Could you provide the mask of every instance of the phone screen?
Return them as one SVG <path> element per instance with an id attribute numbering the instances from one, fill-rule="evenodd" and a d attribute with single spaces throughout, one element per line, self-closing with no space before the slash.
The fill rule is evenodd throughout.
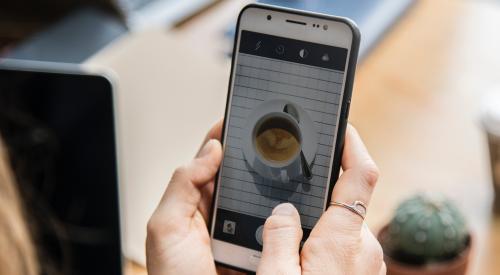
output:
<path id="1" fill-rule="evenodd" d="M 299 211 L 305 240 L 323 212 L 327 198 L 337 129 L 339 121 L 348 49 L 242 30 L 236 55 L 231 96 L 224 140 L 224 156 L 219 176 L 213 238 L 255 250 L 262 251 L 262 231 L 266 218 L 270 216 L 274 207 L 283 202 L 291 202 Z"/>

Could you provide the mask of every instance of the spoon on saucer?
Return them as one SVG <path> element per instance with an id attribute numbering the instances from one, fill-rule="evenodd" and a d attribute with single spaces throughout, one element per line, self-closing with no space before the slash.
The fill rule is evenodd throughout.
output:
<path id="1" fill-rule="evenodd" d="M 312 178 L 312 174 L 311 169 L 307 161 L 303 152 L 302 147 L 300 153 L 303 174 L 306 179 L 309 180 Z M 287 113 L 293 117 L 297 122 L 298 123 L 300 123 L 299 117 L 299 113 L 296 107 L 292 104 L 286 104 L 283 111 Z"/>

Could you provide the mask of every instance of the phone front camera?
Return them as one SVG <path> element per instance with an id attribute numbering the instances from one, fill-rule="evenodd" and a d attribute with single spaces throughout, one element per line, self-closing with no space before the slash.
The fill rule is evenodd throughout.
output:
<path id="1" fill-rule="evenodd" d="M 271 15 L 267 15 L 267 20 L 271 20 L 272 18 L 272 16 Z"/>

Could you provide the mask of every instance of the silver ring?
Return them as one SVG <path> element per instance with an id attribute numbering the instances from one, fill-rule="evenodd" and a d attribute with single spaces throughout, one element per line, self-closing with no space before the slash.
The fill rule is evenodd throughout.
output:
<path id="1" fill-rule="evenodd" d="M 332 201 L 330 204 L 332 206 L 340 206 L 356 214 L 362 218 L 364 220 L 366 216 L 367 210 L 366 206 L 363 202 L 359 201 L 355 201 L 350 205 L 345 203 Z"/>

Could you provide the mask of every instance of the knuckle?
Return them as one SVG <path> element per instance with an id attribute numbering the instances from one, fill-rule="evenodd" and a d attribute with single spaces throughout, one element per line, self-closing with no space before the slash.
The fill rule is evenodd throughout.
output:
<path id="1" fill-rule="evenodd" d="M 185 166 L 180 166 L 175 169 L 172 176 L 172 180 L 179 178 L 185 177 L 183 176 L 186 175 L 187 171 L 187 167 Z"/>
<path id="2" fill-rule="evenodd" d="M 148 220 L 147 227 L 147 234 L 148 238 L 157 239 L 161 236 L 162 236 L 164 225 L 162 221 L 156 217 L 157 216 L 153 214 L 153 216 Z"/>
<path id="3" fill-rule="evenodd" d="M 279 230 L 293 228 L 295 227 L 295 222 L 292 217 L 284 216 L 275 216 L 273 215 L 268 218 L 267 219 L 264 225 L 264 230 L 269 231 Z"/>
<path id="4" fill-rule="evenodd" d="M 208 165 L 201 163 L 201 165 L 199 165 L 199 168 L 204 169 L 203 173 L 206 175 L 215 175 L 217 171 L 219 168 L 219 166 L 213 162 L 209 162 Z"/>
<path id="5" fill-rule="evenodd" d="M 329 247 L 333 248 L 334 246 L 335 248 L 335 242 L 331 242 L 329 239 L 325 240 L 321 238 L 315 237 L 309 237 L 307 240 L 306 244 L 303 249 L 303 251 L 305 254 L 314 256 L 319 255 L 325 254 L 325 252 L 329 251 Z"/>
<path id="6" fill-rule="evenodd" d="M 320 238 L 310 236 L 307 240 L 300 253 L 301 258 L 304 263 L 308 263 L 320 261 L 325 258 L 330 256 L 334 253 L 333 249 L 335 246 L 335 244 L 328 241 L 329 240 L 324 240 Z"/>
<path id="7" fill-rule="evenodd" d="M 294 239 L 302 237 L 302 230 L 293 217 L 287 216 L 270 216 L 266 221 L 264 225 L 264 237 L 265 239 L 270 237 L 275 238 L 276 236 L 280 236 L 280 239 Z"/>
<path id="8" fill-rule="evenodd" d="M 377 166 L 374 162 L 373 160 L 369 159 L 368 161 L 367 159 L 361 170 L 361 174 L 363 181 L 371 187 L 375 186 L 378 180 L 380 174 L 379 170 Z"/>

